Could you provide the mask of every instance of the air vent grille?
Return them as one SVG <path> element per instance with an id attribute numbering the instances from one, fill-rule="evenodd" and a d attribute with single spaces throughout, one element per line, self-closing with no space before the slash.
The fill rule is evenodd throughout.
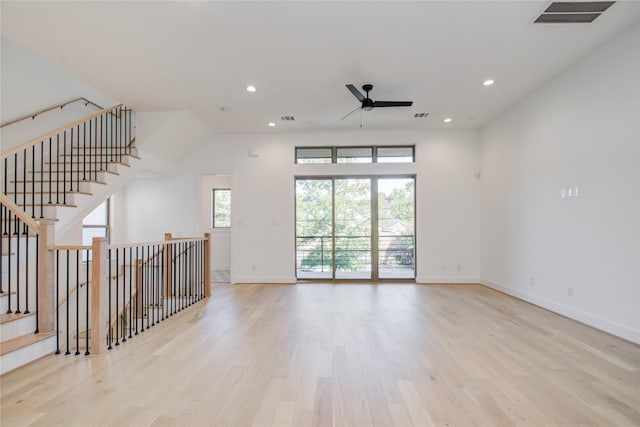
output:
<path id="1" fill-rule="evenodd" d="M 601 2 L 596 1 L 592 2 L 553 2 L 533 23 L 591 23 L 612 5 L 616 2 L 615 1 Z"/>
<path id="2" fill-rule="evenodd" d="M 414 116 L 414 118 L 425 118 L 430 114 L 428 113 L 415 113 Z"/>
<path id="3" fill-rule="evenodd" d="M 281 120 L 284 121 L 293 121 L 295 120 L 294 116 L 281 116 Z"/>

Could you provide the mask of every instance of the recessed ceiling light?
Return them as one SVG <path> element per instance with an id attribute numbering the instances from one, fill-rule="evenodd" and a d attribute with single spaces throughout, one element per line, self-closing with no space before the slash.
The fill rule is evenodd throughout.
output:
<path id="1" fill-rule="evenodd" d="M 488 79 L 483 82 L 483 86 L 490 86 L 494 84 L 495 82 L 495 81 L 491 79 Z"/>
<path id="2" fill-rule="evenodd" d="M 269 122 L 268 125 L 270 127 L 274 127 L 277 125 L 273 122 Z"/>
<path id="3" fill-rule="evenodd" d="M 256 87 L 252 85 L 248 85 L 246 88 L 247 91 L 250 92 L 256 92 Z"/>
<path id="4" fill-rule="evenodd" d="M 443 120 L 445 123 L 449 123 L 452 122 L 452 118 L 448 118 L 450 117 L 446 118 Z"/>

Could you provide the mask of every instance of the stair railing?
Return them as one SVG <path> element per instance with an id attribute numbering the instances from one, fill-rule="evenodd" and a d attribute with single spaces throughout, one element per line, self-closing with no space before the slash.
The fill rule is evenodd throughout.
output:
<path id="1" fill-rule="evenodd" d="M 102 110 L 36 138 L 0 154 L 0 175 L 2 179 L 2 192 L 33 219 L 46 217 L 45 210 L 48 206 L 65 205 L 72 204 L 72 194 L 88 192 L 88 182 L 103 182 L 103 174 L 114 164 L 128 162 L 129 156 L 138 157 L 135 145 L 135 129 L 133 111 L 120 104 Z"/>
<path id="2" fill-rule="evenodd" d="M 210 296 L 209 233 L 202 238 L 171 239 L 170 234 L 165 235 L 165 241 L 114 245 L 107 245 L 105 238 L 94 238 L 92 246 L 49 246 L 49 251 L 52 255 L 54 268 L 51 274 L 54 278 L 55 300 L 55 320 L 57 335 L 56 353 L 72 354 L 74 348 L 75 355 L 85 354 L 100 354 L 124 343 L 193 304 Z"/>
<path id="3" fill-rule="evenodd" d="M 68 105 L 76 103 L 82 101 L 86 106 L 91 105 L 101 110 L 105 108 L 84 97 L 77 97 L 70 100 L 42 109 L 30 114 L 25 115 L 15 119 L 11 120 L 0 125 L 0 128 L 3 128 L 25 120 L 30 119 L 35 120 L 39 115 L 55 110 L 62 109 Z"/>
<path id="4" fill-rule="evenodd" d="M 52 289 L 49 285 L 49 278 L 45 273 L 48 268 L 47 244 L 52 242 L 53 227 L 51 223 L 45 220 L 37 222 L 31 218 L 5 195 L 0 192 L 0 249 L 2 253 L 2 258 L 0 264 L 0 293 L 7 294 L 7 314 L 26 315 L 35 312 L 36 322 L 34 333 L 53 331 L 53 310 L 47 308 L 52 300 Z"/>

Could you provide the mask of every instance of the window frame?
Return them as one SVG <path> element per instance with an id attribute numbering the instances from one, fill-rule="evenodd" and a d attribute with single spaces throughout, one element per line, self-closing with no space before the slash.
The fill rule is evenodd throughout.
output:
<path id="1" fill-rule="evenodd" d="M 373 164 L 384 163 L 388 164 L 397 163 L 416 163 L 416 144 L 408 144 L 406 145 L 355 145 L 333 146 L 296 146 L 294 152 L 294 165 L 302 164 L 306 165 L 313 164 L 343 164 L 341 165 L 350 164 Z M 372 154 L 371 158 L 371 162 L 354 163 L 350 162 L 339 162 L 337 153 L 339 149 L 352 149 L 350 148 L 371 149 Z M 393 148 L 397 149 L 404 148 L 411 150 L 411 161 L 405 162 L 378 162 L 378 149 L 387 149 L 389 148 Z M 331 157 L 330 162 L 311 162 L 299 161 L 300 159 L 298 155 L 299 150 L 314 150 L 312 149 L 323 150 L 330 149 L 332 154 Z M 328 159 L 328 157 L 322 157 L 322 159 Z"/>
<path id="2" fill-rule="evenodd" d="M 231 217 L 231 188 L 213 188 L 212 190 L 211 221 L 211 229 L 230 229 L 232 224 Z M 216 191 L 229 191 L 229 219 L 228 217 L 229 225 L 227 226 L 222 226 L 216 225 L 216 208 L 215 210 L 216 202 Z"/>
<path id="3" fill-rule="evenodd" d="M 103 202 L 91 211 L 92 212 L 104 203 L 106 211 L 106 224 L 84 224 L 84 219 L 88 214 L 83 217 L 82 229 L 82 233 L 81 238 L 84 244 L 84 229 L 105 229 L 105 236 L 108 246 L 111 242 L 111 228 L 112 224 L 111 217 L 111 196 Z M 89 258 L 87 258 L 86 251 L 82 251 L 82 262 L 90 262 L 92 259 L 90 251 L 89 253 Z"/>

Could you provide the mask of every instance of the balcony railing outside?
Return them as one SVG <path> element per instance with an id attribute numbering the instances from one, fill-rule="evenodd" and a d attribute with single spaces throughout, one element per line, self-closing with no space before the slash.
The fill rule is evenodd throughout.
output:
<path id="1" fill-rule="evenodd" d="M 296 262 L 297 278 L 332 278 L 334 262 L 333 258 L 335 253 L 335 261 L 336 275 L 344 278 L 361 277 L 363 273 L 371 272 L 371 236 L 366 235 L 348 236 L 335 236 L 335 252 L 333 248 L 334 238 L 330 235 L 311 235 L 296 237 Z M 413 278 L 415 262 L 415 240 L 413 235 L 384 235 L 378 237 L 378 270 L 380 278 Z"/>

